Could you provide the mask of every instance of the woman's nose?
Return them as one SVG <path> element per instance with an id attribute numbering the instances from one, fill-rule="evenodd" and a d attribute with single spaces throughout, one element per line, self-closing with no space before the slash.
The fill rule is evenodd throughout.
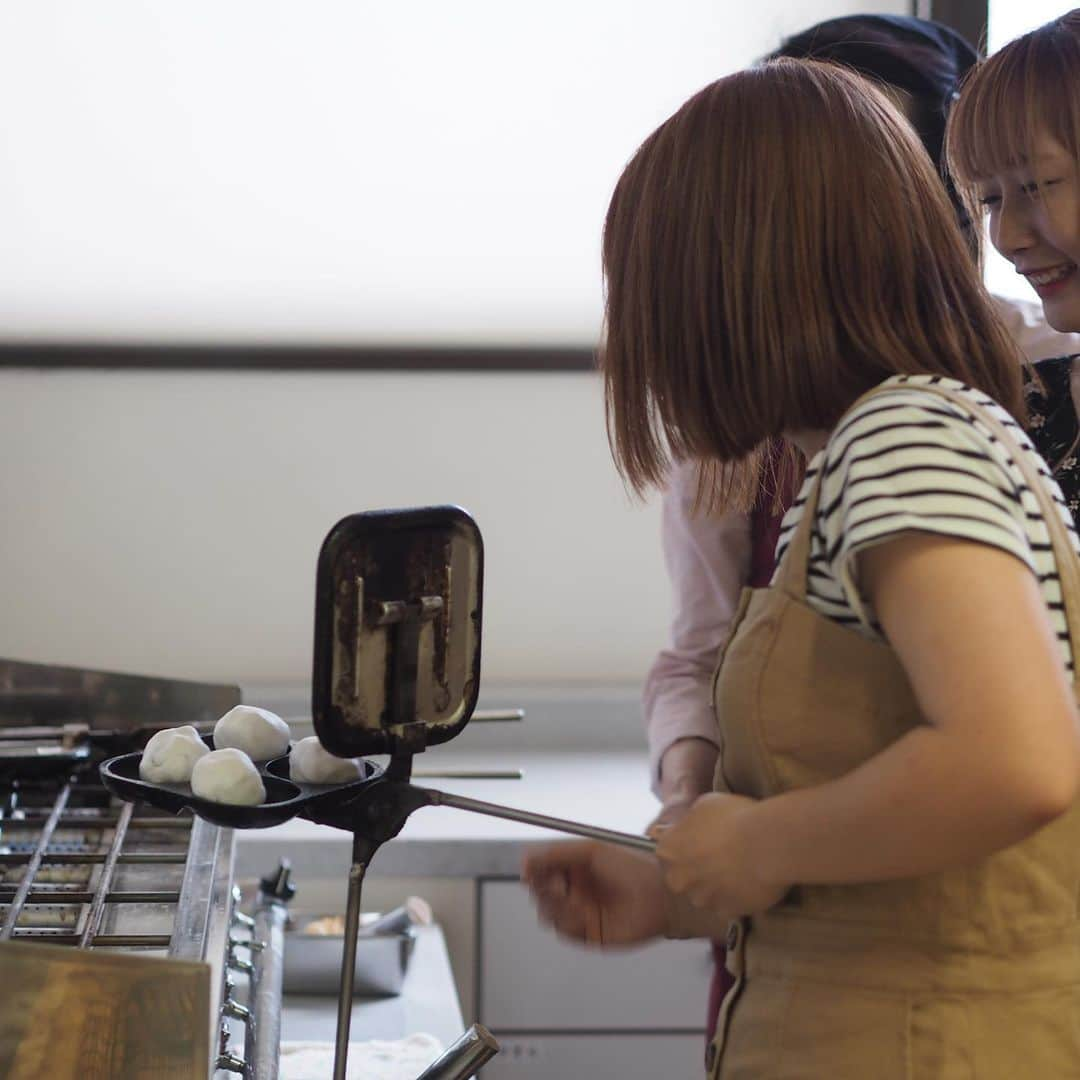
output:
<path id="1" fill-rule="evenodd" d="M 1033 201 L 1026 193 L 1012 198 L 1004 197 L 997 214 L 991 222 L 990 231 L 990 239 L 997 251 L 1007 259 L 1014 260 L 1017 255 L 1035 245 L 1038 237 L 1035 227 L 1033 211 Z"/>

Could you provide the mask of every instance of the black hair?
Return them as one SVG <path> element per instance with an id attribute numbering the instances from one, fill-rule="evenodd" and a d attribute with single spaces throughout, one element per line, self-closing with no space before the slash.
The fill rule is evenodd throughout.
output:
<path id="1" fill-rule="evenodd" d="M 907 92 L 912 100 L 911 121 L 936 166 L 943 173 L 943 145 L 948 112 L 961 81 L 980 58 L 976 49 L 958 33 L 939 23 L 908 16 L 858 15 L 830 19 L 787 39 L 766 60 L 784 57 L 841 63 L 867 77 Z M 963 225 L 968 225 L 967 215 L 947 176 L 945 182 Z"/>

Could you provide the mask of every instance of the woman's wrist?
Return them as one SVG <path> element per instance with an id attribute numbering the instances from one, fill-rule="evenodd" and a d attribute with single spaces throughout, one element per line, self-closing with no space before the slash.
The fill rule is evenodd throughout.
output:
<path id="1" fill-rule="evenodd" d="M 753 877 L 764 887 L 786 890 L 795 884 L 785 852 L 784 833 L 784 813 L 783 796 L 779 795 L 754 802 L 745 808 L 743 823 L 745 864 Z"/>
<path id="2" fill-rule="evenodd" d="M 688 802 L 713 788 L 713 777 L 718 754 L 716 744 L 696 736 L 682 738 L 671 744 L 663 754 L 660 764 L 660 790 L 661 800 L 665 805 L 674 802 Z"/>

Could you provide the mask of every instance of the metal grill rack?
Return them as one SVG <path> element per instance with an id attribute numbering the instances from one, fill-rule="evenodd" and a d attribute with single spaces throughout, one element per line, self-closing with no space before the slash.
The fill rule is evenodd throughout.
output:
<path id="1" fill-rule="evenodd" d="M 169 817 L 111 799 L 98 784 L 70 780 L 56 784 L 13 784 L 4 790 L 0 817 L 0 940 L 32 938 L 82 948 L 119 948 L 169 953 L 173 946 L 174 912 L 180 902 L 194 834 L 203 830 L 190 819 Z"/>

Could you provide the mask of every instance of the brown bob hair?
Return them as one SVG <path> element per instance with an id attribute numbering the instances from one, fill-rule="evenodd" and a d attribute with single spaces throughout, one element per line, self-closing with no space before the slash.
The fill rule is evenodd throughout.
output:
<path id="1" fill-rule="evenodd" d="M 988 300 L 944 187 L 915 132 L 882 94 L 854 72 L 819 62 L 781 59 L 719 80 L 697 93 L 643 143 L 618 180 L 604 226 L 605 334 L 598 359 L 604 377 L 609 440 L 618 468 L 635 492 L 663 484 L 671 460 L 698 460 L 703 465 L 701 494 L 712 509 L 748 509 L 758 492 L 767 442 L 788 432 L 831 429 L 859 395 L 895 373 L 948 375 L 984 391 L 1023 420 L 1020 356 Z"/>
<path id="2" fill-rule="evenodd" d="M 1010 42 L 969 74 L 964 81 L 948 121 L 946 139 L 946 162 L 973 221 L 983 212 L 978 200 L 977 182 L 1000 171 L 1023 165 L 1032 158 L 1031 143 L 1038 133 L 1046 132 L 1080 161 L 1080 7 Z"/>

